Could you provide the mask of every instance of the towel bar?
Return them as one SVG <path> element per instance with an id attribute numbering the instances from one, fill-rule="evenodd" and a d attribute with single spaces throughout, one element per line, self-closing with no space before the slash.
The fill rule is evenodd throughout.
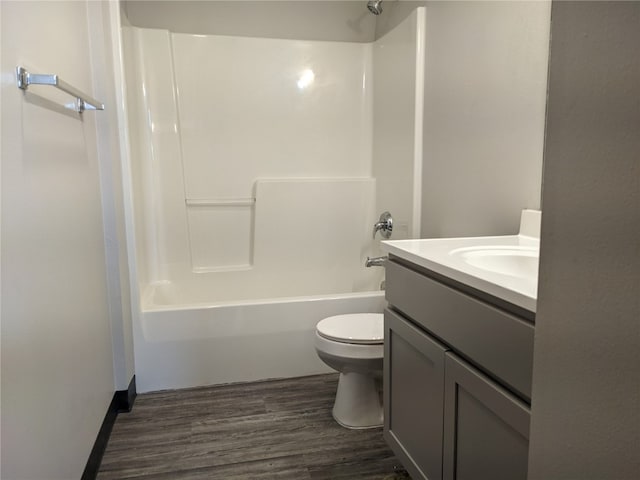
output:
<path id="1" fill-rule="evenodd" d="M 17 87 L 23 90 L 27 90 L 30 85 L 46 85 L 53 86 L 66 93 L 76 97 L 77 103 L 76 107 L 79 114 L 86 110 L 104 110 L 104 104 L 84 93 L 60 79 L 58 75 L 54 74 L 37 74 L 29 73 L 24 67 L 16 66 Z"/>

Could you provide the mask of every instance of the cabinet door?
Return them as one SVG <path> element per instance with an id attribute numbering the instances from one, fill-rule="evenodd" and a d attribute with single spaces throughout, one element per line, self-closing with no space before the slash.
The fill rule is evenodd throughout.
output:
<path id="1" fill-rule="evenodd" d="M 443 472 L 445 480 L 526 480 L 527 474 L 530 411 L 527 405 L 487 377 L 452 353 L 447 353 L 445 363 L 444 447 Z"/>
<path id="2" fill-rule="evenodd" d="M 414 479 L 440 480 L 442 476 L 442 450 L 444 383 L 444 359 L 445 347 L 392 311 L 385 310 L 384 388 L 384 435 L 387 442 Z"/>

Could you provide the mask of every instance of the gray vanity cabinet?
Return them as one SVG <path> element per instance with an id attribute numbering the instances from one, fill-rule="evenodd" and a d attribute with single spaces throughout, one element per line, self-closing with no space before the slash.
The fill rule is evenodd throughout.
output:
<path id="1" fill-rule="evenodd" d="M 452 353 L 447 353 L 445 363 L 444 443 L 443 476 L 444 480 L 526 480 L 527 476 L 528 448 L 530 411 L 528 406 L 487 377 Z"/>
<path id="2" fill-rule="evenodd" d="M 393 312 L 386 310 L 385 315 L 384 389 L 385 425 L 384 432 L 385 438 L 414 480 L 442 478 L 442 443 L 443 421 L 445 347 L 425 334 Z"/>
<path id="3" fill-rule="evenodd" d="M 384 395 L 385 419 L 384 434 L 387 442 L 414 479 L 444 480 L 526 480 L 530 410 L 527 402 L 530 397 L 534 326 L 532 321 L 461 288 L 441 282 L 437 276 L 392 259 L 386 264 L 388 308 L 385 312 Z"/>

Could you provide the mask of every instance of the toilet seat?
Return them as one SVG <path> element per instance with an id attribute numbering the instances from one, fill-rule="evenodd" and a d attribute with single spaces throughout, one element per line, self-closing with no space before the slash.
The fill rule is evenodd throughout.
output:
<path id="1" fill-rule="evenodd" d="M 384 327 L 383 314 L 369 313 L 359 313 L 355 314 L 348 314 L 329 317 L 322 320 L 317 324 L 316 330 L 318 335 L 332 341 L 349 344 L 370 345 L 376 345 L 383 344 L 384 336 Z"/>

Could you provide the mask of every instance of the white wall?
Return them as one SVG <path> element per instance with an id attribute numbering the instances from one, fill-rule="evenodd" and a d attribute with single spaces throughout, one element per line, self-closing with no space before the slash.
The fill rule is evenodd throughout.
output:
<path id="1" fill-rule="evenodd" d="M 365 257 L 374 253 L 370 230 L 374 222 L 375 180 L 371 178 L 371 99 L 372 56 L 370 44 L 177 34 L 155 29 L 125 28 L 132 153 L 140 285 L 161 285 L 166 294 L 188 303 L 329 294 L 377 290 L 382 271 L 364 268 Z M 174 284 L 174 293 L 166 292 Z"/>
<path id="2" fill-rule="evenodd" d="M 324 0 L 252 1 L 233 1 L 124 1 L 123 5 L 129 21 L 133 26 L 164 29 L 179 33 L 228 35 L 305 40 L 324 40 L 358 42 L 373 42 L 376 18 L 366 9 L 366 0 L 352 0 L 328 1 Z"/>
<path id="3" fill-rule="evenodd" d="M 98 150 L 105 152 L 96 135 L 96 112 L 86 112 L 83 117 L 59 106 L 71 98 L 49 87 L 32 87 L 25 93 L 16 88 L 14 69 L 20 63 L 37 73 L 55 73 L 82 90 L 98 95 L 92 74 L 92 64 L 101 62 L 98 57 L 92 57 L 91 42 L 96 45 L 88 30 L 86 2 L 4 2 L 0 3 L 2 42 L 2 222 L 1 226 L 2 324 L 2 479 L 67 479 L 80 477 L 114 391 L 114 370 L 102 207 L 100 172 Z"/>
<path id="4" fill-rule="evenodd" d="M 384 34 L 418 5 L 427 5 L 425 103 L 422 227 L 422 237 L 429 237 L 508 234 L 517 232 L 520 212 L 524 208 L 540 208 L 540 200 L 550 14 L 550 2 L 525 1 L 503 2 L 480 1 L 428 2 L 401 2 L 383 2 L 384 11 L 377 21 L 376 36 Z"/>
<path id="5" fill-rule="evenodd" d="M 368 45 L 344 42 L 319 42 L 220 36 L 204 36 L 172 34 L 171 41 L 177 98 L 186 194 L 188 199 L 229 199 L 251 197 L 253 179 L 268 177 L 365 177 L 371 174 L 371 139 L 370 112 L 371 53 Z"/>
<path id="6" fill-rule="evenodd" d="M 423 125 L 424 61 L 425 13 L 423 9 L 413 11 L 402 23 L 373 43 L 373 117 L 372 166 L 373 176 L 377 179 L 376 192 L 376 213 L 390 211 L 394 219 L 392 239 L 419 238 L 420 234 Z"/>
<path id="7" fill-rule="evenodd" d="M 88 2 L 88 16 L 95 94 L 109 106 L 95 118 L 97 129 L 98 151 L 105 240 L 105 249 L 113 350 L 115 390 L 126 390 L 134 375 L 134 358 L 132 330 L 131 285 L 130 285 L 125 225 L 124 180 L 127 172 L 123 171 L 120 150 L 124 142 L 120 142 L 121 133 L 117 127 L 123 120 L 118 118 L 114 69 L 119 57 L 118 44 L 112 36 L 119 32 L 112 30 L 111 25 L 120 23 L 111 15 L 119 13 L 116 7 L 107 2 Z"/>
<path id="8" fill-rule="evenodd" d="M 640 305 L 640 120 L 640 56 L 640 2 L 554 2 L 545 160 L 539 292 L 534 357 L 529 480 L 566 479 L 637 479 L 640 471 Z"/>

